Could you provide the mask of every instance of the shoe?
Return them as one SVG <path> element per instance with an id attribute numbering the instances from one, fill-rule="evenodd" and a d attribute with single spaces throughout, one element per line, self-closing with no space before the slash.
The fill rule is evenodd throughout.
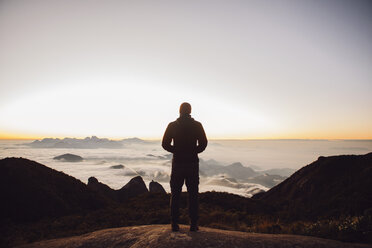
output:
<path id="1" fill-rule="evenodd" d="M 196 223 L 192 223 L 190 226 L 190 231 L 195 232 L 199 230 L 199 229 Z"/>
<path id="2" fill-rule="evenodd" d="M 172 223 L 171 225 L 173 233 L 174 232 L 180 231 L 179 230 L 179 225 L 175 223 Z"/>

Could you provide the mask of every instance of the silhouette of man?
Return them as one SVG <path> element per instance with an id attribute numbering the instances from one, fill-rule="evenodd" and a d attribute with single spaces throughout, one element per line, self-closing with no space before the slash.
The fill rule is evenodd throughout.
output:
<path id="1" fill-rule="evenodd" d="M 197 223 L 198 217 L 198 196 L 199 174 L 199 161 L 198 154 L 204 151 L 207 145 L 207 139 L 202 124 L 191 118 L 191 105 L 185 102 L 181 104 L 179 112 L 180 112 L 180 116 L 176 121 L 169 123 L 162 140 L 162 147 L 169 152 L 173 153 L 171 177 L 170 181 L 171 193 L 171 199 L 170 203 L 171 211 L 171 223 L 172 231 L 178 231 L 179 229 L 178 223 L 179 217 L 179 200 L 184 182 L 186 183 L 189 199 L 189 203 L 190 231 L 197 231 L 198 227 Z"/>

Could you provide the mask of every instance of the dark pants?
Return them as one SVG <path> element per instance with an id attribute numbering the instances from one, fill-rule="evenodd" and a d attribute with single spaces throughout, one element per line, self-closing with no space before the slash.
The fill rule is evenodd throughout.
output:
<path id="1" fill-rule="evenodd" d="M 191 222 L 197 222 L 198 216 L 198 196 L 199 174 L 199 165 L 197 161 L 192 163 L 172 163 L 172 170 L 170 182 L 171 190 L 171 199 L 170 203 L 171 211 L 171 219 L 173 223 L 178 223 L 179 219 L 179 206 L 180 196 L 184 182 L 186 183 L 187 190 L 189 199 L 189 215 Z"/>

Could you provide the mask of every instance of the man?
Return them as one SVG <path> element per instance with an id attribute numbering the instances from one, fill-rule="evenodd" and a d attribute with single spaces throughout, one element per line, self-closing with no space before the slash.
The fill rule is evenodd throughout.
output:
<path id="1" fill-rule="evenodd" d="M 179 200 L 184 181 L 185 181 L 189 198 L 189 203 L 190 231 L 197 231 L 198 229 L 197 223 L 198 217 L 198 196 L 199 174 L 199 161 L 198 154 L 204 151 L 207 145 L 207 139 L 202 124 L 191 118 L 191 105 L 185 102 L 181 104 L 179 112 L 180 112 L 180 116 L 176 121 L 169 123 L 162 140 L 162 147 L 169 152 L 173 153 L 171 179 L 170 178 L 171 194 L 171 199 L 170 203 L 171 211 L 171 223 L 172 231 L 178 231 L 179 229 L 178 223 L 179 217 Z"/>

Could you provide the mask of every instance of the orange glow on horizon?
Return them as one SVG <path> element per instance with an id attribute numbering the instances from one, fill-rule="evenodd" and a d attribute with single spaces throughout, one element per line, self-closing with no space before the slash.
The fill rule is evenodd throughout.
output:
<path id="1" fill-rule="evenodd" d="M 306 134 L 302 134 L 298 133 L 298 134 L 281 135 L 261 136 L 257 135 L 257 136 L 251 135 L 253 136 L 245 135 L 239 136 L 235 135 L 229 136 L 231 135 L 226 136 L 214 135 L 209 136 L 209 140 L 273 140 L 290 139 L 297 140 L 295 139 L 314 140 L 372 140 L 372 135 L 364 135 L 360 134 L 350 135 L 340 135 L 332 134 L 326 135 L 310 133 Z M 12 133 L 0 132 L 0 140 L 38 140 L 46 138 L 58 138 L 62 139 L 66 137 L 82 139 L 88 136 L 73 136 L 69 135 L 61 136 L 43 135 L 20 133 Z M 160 140 L 162 136 L 154 137 L 144 137 L 140 136 L 122 137 L 106 137 L 98 135 L 87 135 L 90 136 L 96 136 L 100 138 L 107 138 L 113 140 L 120 140 L 120 139 L 137 137 L 146 140 Z"/>

